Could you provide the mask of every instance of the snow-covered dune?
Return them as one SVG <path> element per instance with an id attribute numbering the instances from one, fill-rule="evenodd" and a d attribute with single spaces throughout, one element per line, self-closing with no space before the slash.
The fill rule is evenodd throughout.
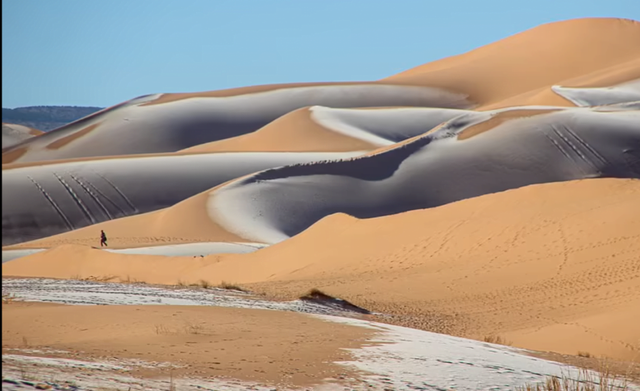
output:
<path id="1" fill-rule="evenodd" d="M 415 209 L 428 208 L 472 197 L 533 184 L 601 177 L 640 178 L 640 112 L 636 110 L 583 108 L 565 109 L 549 107 L 527 107 L 468 114 L 454 119 L 428 134 L 380 151 L 353 159 L 288 166 L 269 170 L 229 183 L 211 192 L 209 196 L 208 211 L 212 219 L 228 231 L 247 240 L 266 243 L 280 242 L 300 232 L 325 216 L 340 212 L 363 218 L 393 214 Z"/>
<path id="2" fill-rule="evenodd" d="M 8 148 L 19 143 L 36 136 L 43 134 L 43 132 L 39 130 L 28 127 L 23 125 L 6 123 L 2 123 L 2 149 Z"/>
<path id="3" fill-rule="evenodd" d="M 592 106 L 617 104 L 636 101 L 640 101 L 640 79 L 609 87 L 587 88 L 574 88 L 559 86 L 553 86 L 552 90 L 556 93 L 572 102 L 578 106 Z"/>
<path id="4" fill-rule="evenodd" d="M 202 144 L 181 151 L 180 153 L 236 151 L 350 151 L 375 148 L 389 145 L 424 133 L 443 122 L 457 116 L 471 112 L 470 110 L 433 108 L 378 108 L 356 109 L 339 109 L 320 106 L 313 106 L 296 110 L 281 117 L 255 132 L 215 142 Z"/>
<path id="5" fill-rule="evenodd" d="M 328 83 L 322 84 L 261 86 L 235 90 L 227 90 L 196 94 L 183 99 L 163 98 L 163 94 L 148 95 L 128 101 L 47 133 L 36 141 L 23 143 L 3 152 L 3 163 L 13 163 L 113 155 L 173 152 L 200 144 L 228 138 L 252 132 L 290 111 L 307 106 L 316 105 L 347 108 L 352 107 L 401 106 L 467 108 L 473 106 L 463 94 L 436 88 L 371 83 Z"/>
<path id="6" fill-rule="evenodd" d="M 2 244 L 6 245 L 44 237 L 104 221 L 165 208 L 194 195 L 232 179 L 258 171 L 283 165 L 354 156 L 359 153 L 220 153 L 185 155 L 171 155 L 80 161 L 34 166 L 3 170 L 2 183 L 3 188 L 2 197 Z"/>

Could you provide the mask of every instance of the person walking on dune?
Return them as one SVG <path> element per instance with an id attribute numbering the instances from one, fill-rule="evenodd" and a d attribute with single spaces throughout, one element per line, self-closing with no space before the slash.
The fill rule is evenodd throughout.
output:
<path id="1" fill-rule="evenodd" d="M 109 246 L 107 244 L 107 238 L 105 233 L 102 229 L 101 232 L 101 243 L 100 241 L 101 247 L 105 246 Z"/>

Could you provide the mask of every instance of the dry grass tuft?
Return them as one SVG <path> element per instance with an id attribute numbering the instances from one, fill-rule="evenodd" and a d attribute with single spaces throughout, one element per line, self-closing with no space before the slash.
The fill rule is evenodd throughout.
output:
<path id="1" fill-rule="evenodd" d="M 577 355 L 580 357 L 589 358 L 593 357 L 589 352 L 579 351 Z"/>
<path id="2" fill-rule="evenodd" d="M 574 379 L 566 375 L 562 375 L 562 377 L 548 377 L 544 383 L 530 384 L 517 388 L 518 391 L 629 391 L 628 381 L 622 377 L 616 376 L 606 370 L 599 372 L 600 373 L 586 370 L 580 370 L 579 375 Z"/>
<path id="3" fill-rule="evenodd" d="M 217 287 L 217 288 L 229 290 L 234 290 L 239 291 L 246 292 L 246 290 L 235 284 L 224 281 L 222 281 Z"/>
<path id="4" fill-rule="evenodd" d="M 488 335 L 483 338 L 483 341 L 489 343 L 503 345 L 507 346 L 511 346 L 512 342 L 499 335 Z"/>
<path id="5" fill-rule="evenodd" d="M 102 282 L 109 282 L 115 279 L 119 278 L 119 277 L 115 275 L 97 276 L 90 276 L 85 278 L 81 278 L 77 275 L 72 279 L 81 281 Z"/>
<path id="6" fill-rule="evenodd" d="M 139 284 L 137 285 L 143 284 L 147 284 L 144 281 L 133 278 L 132 278 L 128 275 L 127 274 L 126 278 L 119 277 L 120 284 L 121 283 L 134 284 Z"/>

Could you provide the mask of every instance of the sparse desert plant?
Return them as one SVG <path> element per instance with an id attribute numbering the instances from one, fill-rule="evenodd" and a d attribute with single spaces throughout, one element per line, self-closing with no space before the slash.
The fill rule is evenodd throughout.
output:
<path id="1" fill-rule="evenodd" d="M 593 357 L 589 352 L 579 351 L 578 354 L 579 357 L 589 358 Z"/>
<path id="2" fill-rule="evenodd" d="M 137 279 L 135 278 L 131 278 L 130 275 L 127 275 L 126 278 L 119 277 L 119 279 L 121 283 L 134 284 L 145 284 L 145 282 Z"/>
<path id="3" fill-rule="evenodd" d="M 212 286 L 211 285 L 208 280 L 201 279 L 198 285 L 204 289 L 208 289 Z"/>
<path id="4" fill-rule="evenodd" d="M 483 341 L 489 343 L 503 345 L 507 346 L 511 346 L 512 342 L 499 335 L 488 335 L 483 338 Z"/>
<path id="5" fill-rule="evenodd" d="M 542 383 L 530 384 L 517 388 L 517 391 L 629 391 L 629 385 L 626 379 L 614 375 L 606 370 L 595 372 L 584 369 L 581 370 L 576 378 L 572 378 L 565 374 L 560 377 L 550 376 Z"/>
<path id="6" fill-rule="evenodd" d="M 229 290 L 233 290 L 245 292 L 247 291 L 236 284 L 231 283 L 224 281 L 222 281 L 217 287 L 217 288 Z"/>
<path id="7" fill-rule="evenodd" d="M 183 281 L 179 279 L 177 282 L 176 286 L 181 287 L 186 287 L 189 285 Z"/>
<path id="8" fill-rule="evenodd" d="M 115 275 L 107 275 L 105 276 L 91 276 L 84 278 L 80 278 L 79 280 L 83 281 L 102 282 L 109 282 L 119 277 Z"/>

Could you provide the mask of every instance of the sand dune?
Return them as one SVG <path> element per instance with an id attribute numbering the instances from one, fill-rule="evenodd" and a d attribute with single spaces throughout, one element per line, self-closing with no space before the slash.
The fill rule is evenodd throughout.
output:
<path id="1" fill-rule="evenodd" d="M 640 111 L 601 111 L 594 109 L 529 108 L 469 114 L 451 120 L 432 133 L 386 150 L 350 160 L 285 167 L 265 171 L 227 184 L 210 192 L 207 213 L 224 229 L 246 240 L 265 243 L 276 243 L 297 234 L 325 216 L 340 212 L 363 218 L 393 214 L 409 210 L 432 207 L 463 199 L 532 184 L 598 177 L 640 178 L 639 156 L 636 147 L 640 141 Z"/>
<path id="2" fill-rule="evenodd" d="M 254 131 L 292 110 L 312 105 L 322 105 L 334 107 L 399 106 L 467 108 L 473 106 L 463 94 L 427 87 L 398 86 L 371 82 L 373 83 L 353 83 L 321 84 L 302 87 L 279 85 L 269 86 L 263 91 L 258 87 L 231 92 L 226 96 L 211 97 L 204 93 L 198 96 L 158 103 L 162 96 L 158 94 L 137 98 L 52 131 L 40 138 L 3 152 L 3 163 L 55 160 L 82 157 L 167 152 L 171 152 L 204 143 L 241 135 Z"/>
<path id="3" fill-rule="evenodd" d="M 158 283 L 174 284 L 178 279 L 189 282 L 205 279 L 214 284 L 226 280 L 285 297 L 295 297 L 314 286 L 368 309 L 397 315 L 411 326 L 478 338 L 491 334 L 507 335 L 518 346 L 575 354 L 579 351 L 630 360 L 638 358 L 638 329 L 628 320 L 640 315 L 640 240 L 640 180 L 593 179 L 531 186 L 453 203 L 441 207 L 372 219 L 360 220 L 341 214 L 330 216 L 294 238 L 250 254 L 213 256 L 202 259 L 114 254 L 79 246 L 64 246 L 3 264 L 3 275 L 63 278 L 126 274 L 135 279 Z M 551 341 L 561 339 L 563 343 L 555 346 Z M 555 335 L 553 340 L 546 338 L 551 332 Z"/>
<path id="4" fill-rule="evenodd" d="M 589 18 L 543 25 L 467 53 L 426 64 L 379 81 L 269 85 L 205 92 L 146 95 L 117 105 L 45 134 L 23 139 L 3 125 L 3 141 L 18 143 L 3 149 L 3 276 L 68 278 L 111 275 L 159 284 L 229 281 L 272 297 L 292 299 L 315 287 L 374 312 L 382 319 L 398 324 L 478 339 L 497 333 L 520 347 L 571 354 L 581 351 L 628 361 L 640 361 L 640 333 L 634 322 L 640 315 L 640 39 L 639 21 Z M 108 233 L 109 250 L 96 249 L 100 230 Z M 104 325 L 108 313 L 127 309 L 95 310 Z M 61 322 L 51 309 L 51 327 Z M 38 309 L 28 315 L 35 317 L 50 310 Z M 120 335 L 127 344 L 132 335 Z"/>
<path id="5" fill-rule="evenodd" d="M 382 80 L 410 85 L 421 85 L 451 89 L 469 94 L 471 100 L 489 106 L 516 96 L 521 96 L 522 100 L 506 102 L 495 108 L 527 104 L 562 104 L 561 100 L 532 102 L 527 93 L 541 93 L 554 85 L 564 85 L 563 81 L 570 80 L 631 61 L 640 59 L 640 22 L 624 19 L 600 18 L 583 18 L 545 24 L 460 55 L 422 65 Z M 564 106 L 571 106 L 566 100 Z M 553 97 L 553 93 L 546 96 Z"/>
<path id="6" fill-rule="evenodd" d="M 237 137 L 215 142 L 203 144 L 183 150 L 182 153 L 196 152 L 231 151 L 350 151 L 372 150 L 378 147 L 387 146 L 422 134 L 445 121 L 470 112 L 470 110 L 426 108 L 386 108 L 364 109 L 337 109 L 326 107 L 314 106 L 296 110 L 283 116 L 255 132 Z"/>
<path id="7" fill-rule="evenodd" d="M 39 130 L 22 125 L 6 123 L 2 123 L 2 149 L 8 148 L 20 143 L 35 136 L 45 133 Z"/>
<path id="8" fill-rule="evenodd" d="M 2 194 L 3 211 L 2 216 L 2 244 L 6 245 L 49 236 L 104 221 L 151 211 L 167 207 L 224 182 L 261 170 L 288 164 L 308 162 L 356 155 L 357 153 L 284 153 L 219 153 L 184 155 L 147 156 L 130 158 L 75 161 L 3 170 L 2 183 L 4 190 Z"/>
<path id="9" fill-rule="evenodd" d="M 15 247 L 46 248 L 66 243 L 81 244 L 95 243 L 96 234 L 101 228 L 117 236 L 119 245 L 149 245 L 161 238 L 177 237 L 176 243 L 188 241 L 277 243 L 299 233 L 324 217 L 334 213 L 345 213 L 362 218 L 367 218 L 438 206 L 463 199 L 533 184 L 599 177 L 640 178 L 639 158 L 635 146 L 640 140 L 640 112 L 617 107 L 581 108 L 527 107 L 484 112 L 473 112 L 457 117 L 425 135 L 355 158 L 286 166 L 253 174 L 200 194 L 167 210 L 108 222 L 34 241 L 23 243 Z M 183 216 L 191 216 L 201 222 L 196 227 Z M 165 216 L 170 215 L 180 217 L 180 225 Z"/>
<path id="10" fill-rule="evenodd" d="M 258 86 L 208 92 L 169 94 L 153 94 L 133 99 L 75 122 L 3 152 L 3 163 L 42 161 L 97 156 L 168 152 L 251 133 L 293 110 L 315 105 L 342 108 L 388 106 L 409 106 L 468 109 L 479 105 L 491 109 L 516 105 L 533 104 L 573 106 L 571 101 L 551 92 L 551 86 L 573 87 L 564 82 L 602 72 L 609 68 L 640 60 L 640 23 L 631 20 L 602 18 L 587 18 L 547 24 L 504 39 L 464 54 L 426 64 L 379 81 L 346 83 L 306 83 Z M 618 80 L 617 84 L 636 79 L 632 66 L 626 75 L 632 79 Z"/>
<path id="11" fill-rule="evenodd" d="M 640 77 L 639 79 L 609 87 L 591 88 L 574 88 L 559 86 L 552 86 L 553 91 L 569 100 L 578 106 L 590 106 L 615 104 L 633 101 L 640 101 Z"/>
<path id="12" fill-rule="evenodd" d="M 628 320 L 640 315 L 640 240 L 640 181 L 602 178 L 531 186 L 470 199 L 435 208 L 364 220 L 340 214 L 326 218 L 292 239 L 249 254 L 206 257 L 202 259 L 115 254 L 79 246 L 64 246 L 3 264 L 3 275 L 65 278 L 124 274 L 136 279 L 158 283 L 175 284 L 178 279 L 189 282 L 204 279 L 214 284 L 226 280 L 284 297 L 296 297 L 314 286 L 368 309 L 398 315 L 397 319 L 412 326 L 477 338 L 492 334 L 506 335 L 518 346 L 574 354 L 581 351 L 629 360 L 638 359 L 638 329 Z M 545 337 L 551 334 L 565 342 L 556 346 Z"/>

